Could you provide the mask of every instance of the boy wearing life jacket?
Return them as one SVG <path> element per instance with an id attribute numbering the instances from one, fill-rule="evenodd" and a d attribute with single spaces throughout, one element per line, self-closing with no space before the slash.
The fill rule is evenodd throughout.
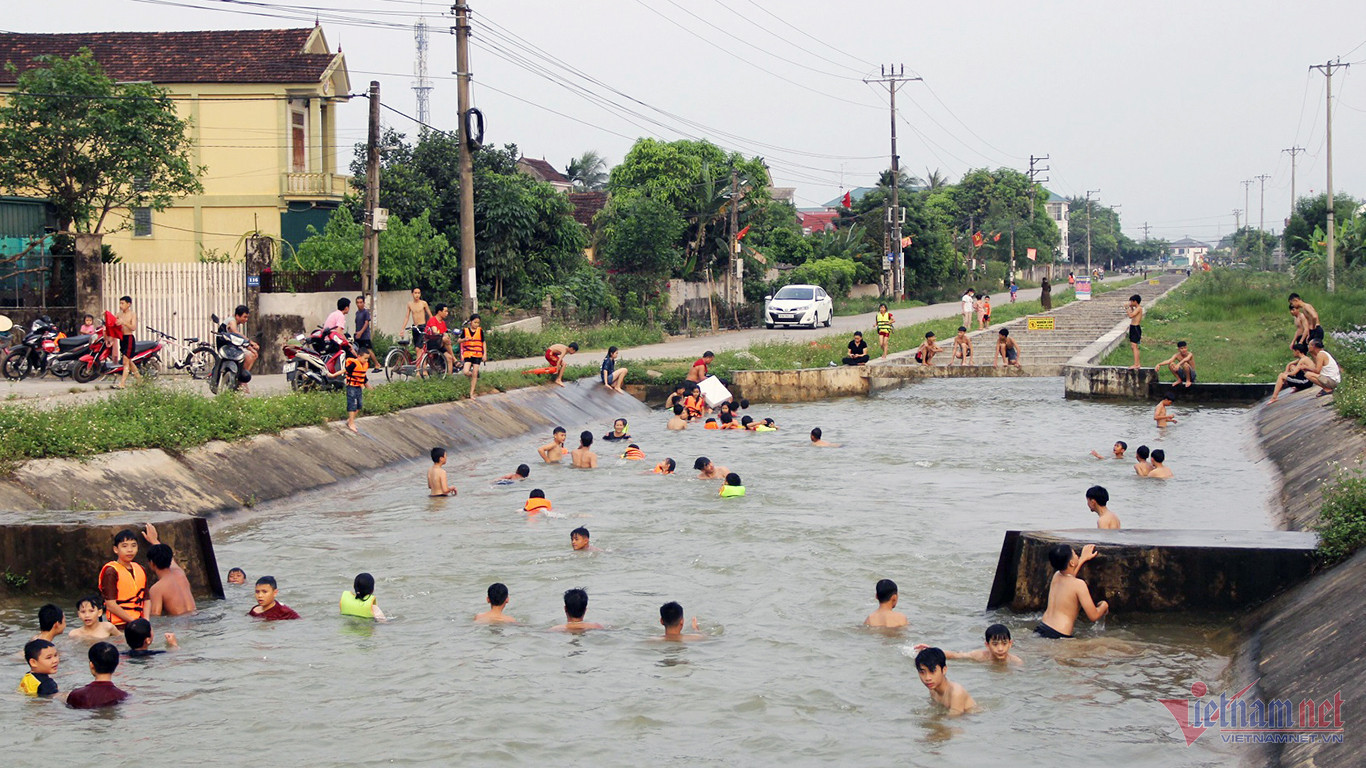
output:
<path id="1" fill-rule="evenodd" d="M 743 497 L 745 494 L 745 488 L 739 475 L 732 472 L 726 475 L 725 480 L 720 489 L 719 494 L 721 498 L 728 498 Z"/>
<path id="2" fill-rule="evenodd" d="M 471 315 L 466 326 L 461 329 L 459 342 L 462 365 L 462 372 L 471 379 L 470 398 L 475 398 L 475 388 L 477 383 L 480 367 L 485 362 L 486 354 L 486 345 L 480 315 L 476 313 Z"/>
<path id="3" fill-rule="evenodd" d="M 110 622 L 120 629 L 128 623 L 144 616 L 147 590 L 147 575 L 142 566 L 134 561 L 139 549 L 136 533 L 128 528 L 115 533 L 113 550 L 116 559 L 105 564 L 99 574 L 100 593 L 104 599 L 106 612 Z"/>
<path id="4" fill-rule="evenodd" d="M 627 449 L 623 453 L 621 458 L 627 460 L 643 460 L 646 458 L 645 453 L 641 450 L 637 444 L 632 443 L 628 445 Z"/>
<path id="5" fill-rule="evenodd" d="M 676 467 L 675 459 L 667 458 L 662 461 L 654 468 L 653 473 L 658 474 L 669 475 L 674 474 Z"/>
<path id="6" fill-rule="evenodd" d="M 516 623 L 516 619 L 503 613 L 509 602 L 509 590 L 503 583 L 494 583 L 487 588 L 487 601 L 490 607 L 488 611 L 477 614 L 474 619 L 476 623 Z"/>
<path id="7" fill-rule="evenodd" d="M 368 356 L 357 356 L 354 348 L 345 361 L 342 371 L 332 374 L 335 377 L 344 376 L 346 385 L 347 413 L 347 428 L 354 433 L 359 433 L 355 423 L 356 418 L 362 407 L 362 394 L 364 389 L 369 387 L 368 380 Z"/>
<path id="8" fill-rule="evenodd" d="M 430 496 L 434 497 L 453 496 L 457 494 L 457 490 L 448 483 L 447 474 L 444 468 L 447 460 L 446 451 L 443 447 L 434 447 L 430 453 L 433 464 L 429 469 L 427 476 Z"/>
<path id="9" fill-rule="evenodd" d="M 683 403 L 686 417 L 689 421 L 694 420 L 702 416 L 706 409 L 705 400 L 699 389 L 694 387 L 684 399 Z"/>
<path id="10" fill-rule="evenodd" d="M 532 490 L 527 501 L 525 502 L 523 511 L 529 515 L 533 515 L 552 510 L 552 504 L 545 497 L 544 491 L 538 488 Z"/>

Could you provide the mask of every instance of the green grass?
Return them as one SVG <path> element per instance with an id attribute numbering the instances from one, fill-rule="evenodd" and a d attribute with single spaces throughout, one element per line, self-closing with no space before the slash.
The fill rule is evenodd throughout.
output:
<path id="1" fill-rule="evenodd" d="M 542 331 L 535 333 L 516 331 L 491 332 L 487 334 L 490 358 L 496 360 L 541 356 L 551 344 L 577 342 L 582 351 L 604 349 L 610 346 L 626 348 L 663 342 L 667 336 L 661 328 L 650 328 L 637 324 L 612 322 L 601 326 L 578 328 L 560 324 L 546 324 Z"/>
<path id="2" fill-rule="evenodd" d="M 884 300 L 879 297 L 873 296 L 871 297 L 850 297 L 834 299 L 834 315 L 839 316 L 849 316 L 876 312 Z M 893 314 L 897 310 L 921 306 L 925 306 L 925 302 L 916 300 L 908 300 L 897 302 L 888 302 L 888 308 Z"/>
<path id="3" fill-rule="evenodd" d="M 1144 338 L 1140 348 L 1142 365 L 1153 366 L 1174 354 L 1177 341 L 1188 341 L 1200 382 L 1272 382 L 1292 358 L 1288 345 L 1294 332 L 1286 297 L 1295 290 L 1319 311 L 1322 323 L 1328 330 L 1346 330 L 1362 320 L 1366 291 L 1342 290 L 1332 296 L 1317 288 L 1296 286 L 1288 275 L 1220 270 L 1195 275 L 1149 311 L 1143 322 Z M 1105 365 L 1132 365 L 1132 351 L 1126 341 L 1105 359 Z M 1339 352 L 1330 336 L 1327 349 L 1336 356 Z M 1174 379 L 1171 372 L 1163 369 L 1163 381 Z"/>
<path id="4" fill-rule="evenodd" d="M 1330 485 L 1325 487 L 1319 522 L 1316 528 L 1320 537 L 1319 552 L 1328 563 L 1341 561 L 1366 544 L 1366 476 L 1359 471 L 1341 470 Z"/>

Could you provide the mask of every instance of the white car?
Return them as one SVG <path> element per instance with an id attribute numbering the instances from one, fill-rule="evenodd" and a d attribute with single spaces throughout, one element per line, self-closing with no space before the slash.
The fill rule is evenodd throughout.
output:
<path id="1" fill-rule="evenodd" d="M 765 300 L 765 326 L 770 329 L 780 325 L 806 326 L 814 329 L 819 325 L 830 326 L 833 314 L 833 301 L 823 288 L 815 285 L 797 284 L 784 286 Z"/>

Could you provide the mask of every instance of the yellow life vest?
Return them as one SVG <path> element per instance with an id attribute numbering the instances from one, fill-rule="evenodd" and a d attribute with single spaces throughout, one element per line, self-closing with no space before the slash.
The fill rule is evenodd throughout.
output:
<path id="1" fill-rule="evenodd" d="M 341 614 L 345 616 L 351 616 L 363 618 L 374 618 L 373 609 L 375 597 L 372 593 L 363 600 L 357 598 L 352 591 L 344 591 L 341 596 L 339 605 Z"/>
<path id="2" fill-rule="evenodd" d="M 876 317 L 876 329 L 879 334 L 890 334 L 893 327 L 893 320 L 890 312 L 885 313 L 879 312 Z"/>
<path id="3" fill-rule="evenodd" d="M 778 430 L 773 427 L 769 427 L 761 424 L 755 427 L 753 431 L 758 432 L 773 432 Z"/>
<path id="4" fill-rule="evenodd" d="M 129 568 L 124 568 L 116 561 L 109 561 L 102 567 L 98 581 L 102 583 L 104 571 L 113 567 L 118 577 L 116 603 L 125 611 L 132 615 L 134 620 L 143 618 L 145 614 L 144 607 L 147 591 L 147 576 L 141 565 L 135 562 L 131 563 Z M 110 611 L 107 619 L 117 627 L 124 626 L 125 620 Z"/>
<path id="5" fill-rule="evenodd" d="M 745 494 L 745 487 L 726 484 L 721 487 L 719 496 L 723 498 L 743 497 Z"/>

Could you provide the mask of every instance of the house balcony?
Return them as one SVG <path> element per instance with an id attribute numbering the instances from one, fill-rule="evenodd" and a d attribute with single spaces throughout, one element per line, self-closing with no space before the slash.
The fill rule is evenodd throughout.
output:
<path id="1" fill-rule="evenodd" d="M 330 173 L 285 173 L 284 178 L 284 189 L 283 196 L 286 201 L 332 200 L 339 201 L 348 193 L 350 176 Z"/>

